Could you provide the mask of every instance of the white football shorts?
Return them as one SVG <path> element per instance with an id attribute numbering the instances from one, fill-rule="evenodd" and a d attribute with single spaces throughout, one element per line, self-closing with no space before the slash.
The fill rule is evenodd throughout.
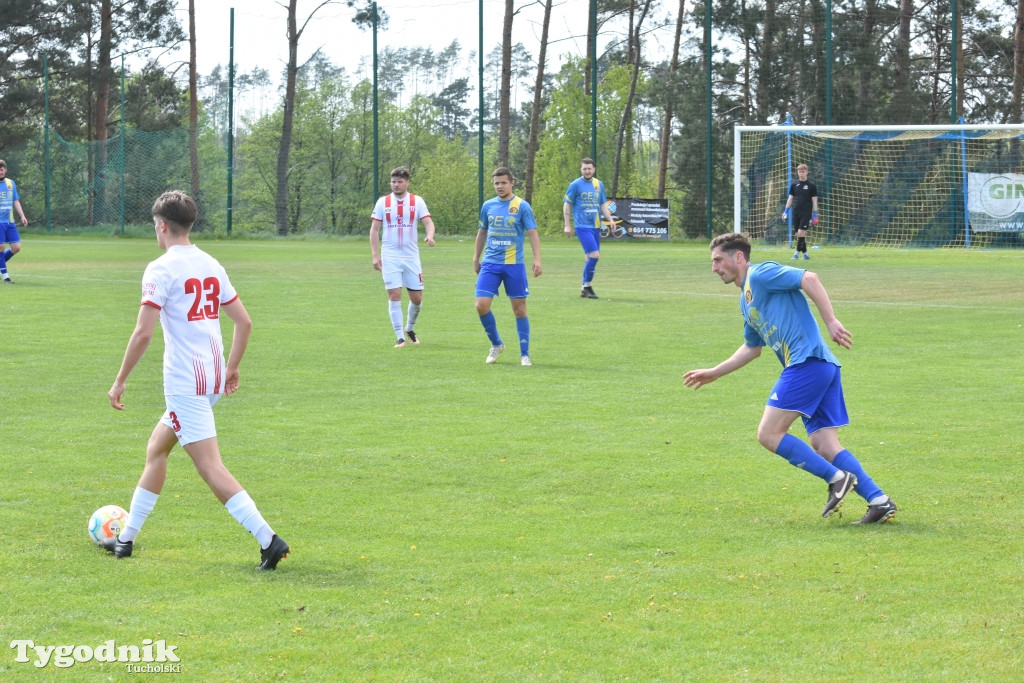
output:
<path id="1" fill-rule="evenodd" d="M 213 437 L 217 435 L 213 411 L 213 406 L 221 398 L 222 394 L 212 395 L 165 395 L 166 411 L 161 419 L 161 423 L 172 429 L 182 446 Z"/>
<path id="2" fill-rule="evenodd" d="M 404 287 L 409 290 L 420 290 L 424 289 L 421 265 L 419 259 L 388 259 L 382 261 L 382 273 L 386 290 Z"/>

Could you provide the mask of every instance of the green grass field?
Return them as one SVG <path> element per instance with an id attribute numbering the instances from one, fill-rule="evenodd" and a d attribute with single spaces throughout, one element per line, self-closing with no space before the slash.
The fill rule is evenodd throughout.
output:
<path id="1" fill-rule="evenodd" d="M 852 423 L 840 436 L 902 510 L 891 524 L 858 528 L 865 503 L 851 495 L 841 517 L 820 518 L 827 488 L 756 444 L 755 429 L 779 365 L 771 354 L 695 393 L 682 387 L 682 372 L 719 362 L 742 342 L 736 290 L 712 275 L 706 245 L 607 244 L 595 283 L 597 302 L 577 298 L 582 256 L 575 241 L 545 241 L 543 277 L 531 281 L 532 368 L 522 368 L 512 347 L 492 367 L 483 363 L 489 345 L 473 309 L 472 241 L 452 239 L 422 253 L 427 285 L 417 347 L 394 350 L 383 287 L 365 241 L 200 243 L 226 266 L 256 325 L 237 393 L 218 404 L 217 417 L 224 460 L 293 550 L 276 573 L 257 574 L 258 545 L 219 505 L 179 448 L 172 457 L 167 485 L 129 560 L 118 561 L 92 544 L 85 530 L 90 512 L 107 503 L 127 506 L 142 466 L 146 439 L 163 409 L 159 337 L 129 382 L 123 414 L 111 409 L 106 398 L 137 315 L 142 270 L 159 253 L 154 240 L 32 238 L 11 266 L 15 286 L 1 286 L 0 504 L 4 545 L 0 558 L 0 679 L 137 680 L 123 663 L 82 662 L 66 669 L 15 661 L 14 640 L 32 640 L 37 645 L 142 645 L 145 638 L 174 646 L 187 680 L 850 680 L 1011 680 L 1024 672 L 1024 556 L 1020 528 L 1020 465 L 1024 450 L 1024 252 L 820 250 L 809 263 L 821 276 L 855 347 L 838 350 Z M 508 301 L 501 297 L 494 308 L 507 343 L 516 339 Z M 788 260 L 789 251 L 760 249 L 753 260 Z"/>

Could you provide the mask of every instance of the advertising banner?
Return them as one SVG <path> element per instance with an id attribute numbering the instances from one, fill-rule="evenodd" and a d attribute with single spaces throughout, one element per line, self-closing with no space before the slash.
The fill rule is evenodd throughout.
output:
<path id="1" fill-rule="evenodd" d="M 1011 173 L 999 174 L 977 173 L 968 173 L 968 219 L 973 232 L 1024 232 L 1024 175 Z"/>
<path id="2" fill-rule="evenodd" d="M 610 230 L 603 224 L 601 233 L 602 238 L 623 240 L 638 239 L 653 241 L 669 241 L 669 208 L 667 199 L 649 199 L 617 198 L 612 200 L 610 208 L 615 222 L 614 228 Z"/>

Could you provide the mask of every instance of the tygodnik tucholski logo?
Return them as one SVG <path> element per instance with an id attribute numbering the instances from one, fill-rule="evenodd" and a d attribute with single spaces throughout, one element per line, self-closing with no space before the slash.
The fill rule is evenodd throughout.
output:
<path id="1" fill-rule="evenodd" d="M 67 668 L 77 664 L 91 661 L 124 663 L 129 673 L 181 673 L 180 659 L 175 652 L 177 646 L 169 645 L 163 640 L 144 639 L 140 645 L 119 645 L 113 640 L 107 640 L 95 647 L 88 645 L 36 645 L 31 639 L 11 640 L 10 648 L 15 650 L 15 663 L 31 663 L 37 668 L 44 668 L 51 664 L 58 668 Z"/>

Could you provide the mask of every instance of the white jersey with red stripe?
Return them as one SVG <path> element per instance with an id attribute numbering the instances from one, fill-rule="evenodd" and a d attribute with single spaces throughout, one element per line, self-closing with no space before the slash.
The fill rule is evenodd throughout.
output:
<path id="1" fill-rule="evenodd" d="M 418 238 L 418 221 L 430 216 L 428 208 L 422 198 L 411 193 L 407 193 L 400 199 L 391 193 L 378 199 L 371 217 L 382 222 L 381 241 L 382 248 L 381 255 L 383 259 L 419 258 Z"/>
<path id="2" fill-rule="evenodd" d="M 164 394 L 169 395 L 217 395 L 224 391 L 225 365 L 222 335 L 219 316 L 221 306 L 233 302 L 238 296 L 220 263 L 194 245 L 169 247 L 163 255 L 148 265 L 143 276 L 141 305 L 149 305 L 159 310 L 165 345 L 163 361 L 164 377 Z"/>

